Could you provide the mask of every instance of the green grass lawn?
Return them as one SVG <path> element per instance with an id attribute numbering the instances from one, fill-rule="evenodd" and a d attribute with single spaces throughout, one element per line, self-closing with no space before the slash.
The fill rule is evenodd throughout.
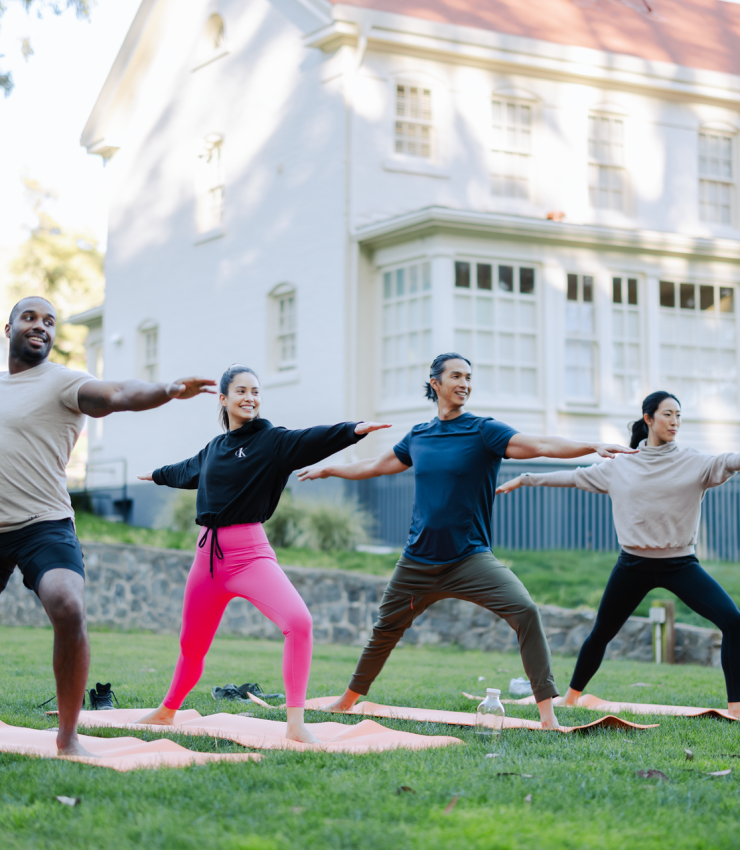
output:
<path id="1" fill-rule="evenodd" d="M 266 751 L 261 764 L 222 764 L 124 774 L 80 764 L 0 753 L 0 830 L 3 848 L 60 848 L 202 850 L 299 850 L 303 848 L 499 850 L 666 848 L 688 850 L 737 847 L 740 822 L 740 757 L 740 724 L 685 718 L 658 718 L 661 727 L 643 732 L 604 731 L 585 737 L 510 730 L 495 746 L 496 758 L 485 757 L 493 748 L 470 731 L 436 725 L 384 720 L 385 725 L 426 734 L 454 734 L 466 745 L 417 753 L 405 751 L 360 756 Z M 409 647 L 396 650 L 370 695 L 377 701 L 471 711 L 475 706 L 459 693 L 507 683 L 523 672 L 517 655 Z M 112 681 L 122 707 L 154 707 L 166 690 L 176 657 L 176 637 L 135 634 L 92 633 L 91 683 Z M 56 723 L 35 706 L 53 693 L 50 630 L 0 628 L 4 659 L 0 674 L 0 719 L 11 724 L 48 728 Z M 588 690 L 606 698 L 719 706 L 725 705 L 722 672 L 710 668 L 657 666 L 625 662 L 606 662 Z M 257 681 L 267 690 L 281 689 L 281 643 L 217 638 L 207 661 L 205 674 L 185 705 L 205 713 L 245 710 L 242 705 L 215 703 L 209 696 L 211 685 Z M 317 646 L 308 696 L 338 693 L 345 686 L 360 651 L 355 647 Z M 205 751 L 242 751 L 237 745 L 211 739 L 172 735 L 182 746 Z M 595 717 L 583 709 L 559 709 L 560 720 L 572 725 Z M 555 659 L 555 673 L 562 688 L 572 668 L 573 659 Z M 72 809 L 56 802 L 55 795 L 81 796 L 82 804 Z M 663 770 L 669 781 L 638 778 L 637 770 Z M 507 706 L 511 715 L 534 718 L 537 709 Z M 251 707 L 257 716 L 284 719 L 284 713 Z M 97 734 L 132 735 L 151 740 L 153 734 L 98 730 Z M 733 767 L 733 774 L 716 779 L 707 773 Z M 685 747 L 694 751 L 694 761 L 686 762 Z M 633 688 L 635 682 L 649 683 L 651 687 Z"/>
<path id="2" fill-rule="evenodd" d="M 511 551 L 495 549 L 495 554 L 519 576 L 537 602 L 571 608 L 586 607 L 597 608 L 610 573 L 617 558 L 617 553 L 578 551 Z M 190 550 L 195 548 L 196 534 L 192 532 L 178 532 L 132 527 L 83 513 L 76 515 L 80 539 L 111 543 L 124 543 Z M 275 549 L 281 565 L 334 568 L 385 576 L 391 574 L 400 553 L 381 555 L 350 551 L 320 552 L 305 548 Z M 706 562 L 702 565 L 721 583 L 734 599 L 740 603 L 740 564 L 725 562 Z M 676 600 L 677 621 L 689 624 L 712 627 L 710 623 L 692 611 L 680 601 Z M 637 610 L 638 615 L 647 616 L 652 599 L 676 599 L 673 595 L 662 589 L 649 594 Z"/>

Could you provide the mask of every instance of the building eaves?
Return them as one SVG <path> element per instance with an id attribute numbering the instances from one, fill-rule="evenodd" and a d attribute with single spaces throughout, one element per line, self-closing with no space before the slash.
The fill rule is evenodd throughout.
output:
<path id="1" fill-rule="evenodd" d="M 103 319 L 104 309 L 104 305 L 102 304 L 71 316 L 66 321 L 67 324 L 89 326 L 101 323 Z"/>
<path id="2" fill-rule="evenodd" d="M 498 213 L 481 212 L 437 206 L 430 206 L 354 228 L 352 234 L 355 241 L 370 248 L 375 248 L 441 232 L 464 232 L 514 240 L 603 249 L 612 249 L 644 254 L 727 261 L 740 264 L 740 244 L 736 240 L 692 236 L 666 232 L 610 227 L 586 224 L 571 224 Z"/>
<path id="3" fill-rule="evenodd" d="M 80 144 L 90 152 L 108 156 L 117 149 L 115 144 L 103 137 L 101 128 L 118 92 L 119 88 L 144 33 L 154 8 L 160 0 L 143 0 L 128 31 L 84 128 L 81 134 Z"/>
<path id="4" fill-rule="evenodd" d="M 426 0 L 422 3 L 417 0 L 333 0 L 336 18 L 346 18 L 349 10 L 357 12 L 391 12 L 434 24 L 451 25 L 582 47 L 677 65 L 740 75 L 740 51 L 736 48 L 740 37 L 740 6 L 736 3 L 717 0 L 580 0 Z"/>
<path id="5" fill-rule="evenodd" d="M 361 33 L 367 38 L 368 48 L 482 67 L 512 73 L 521 73 L 599 85 L 603 87 L 648 91 L 662 97 L 684 98 L 736 107 L 740 102 L 740 74 L 710 70 L 575 44 L 565 44 L 527 36 L 437 21 L 370 8 L 337 4 L 333 23 L 305 36 L 304 44 L 330 52 L 344 44 L 357 45 Z"/>

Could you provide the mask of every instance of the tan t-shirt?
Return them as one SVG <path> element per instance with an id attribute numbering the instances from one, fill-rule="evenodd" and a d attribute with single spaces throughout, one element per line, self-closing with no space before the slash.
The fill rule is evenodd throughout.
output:
<path id="1" fill-rule="evenodd" d="M 85 418 L 78 405 L 78 392 L 81 385 L 91 380 L 93 376 L 48 362 L 12 376 L 9 372 L 0 373 L 0 533 L 16 530 L 37 522 L 73 518 L 74 514 L 66 485 L 65 468 L 83 427 Z"/>

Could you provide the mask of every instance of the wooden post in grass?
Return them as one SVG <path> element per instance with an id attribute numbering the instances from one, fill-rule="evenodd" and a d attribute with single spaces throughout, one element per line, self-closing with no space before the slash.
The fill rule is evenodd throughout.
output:
<path id="1" fill-rule="evenodd" d="M 675 664 L 675 602 L 671 600 L 653 600 L 651 609 L 651 619 L 655 624 L 656 634 L 660 629 L 660 646 L 655 645 L 655 653 L 656 663 Z M 660 613 L 653 614 L 652 609 L 663 609 Z"/>

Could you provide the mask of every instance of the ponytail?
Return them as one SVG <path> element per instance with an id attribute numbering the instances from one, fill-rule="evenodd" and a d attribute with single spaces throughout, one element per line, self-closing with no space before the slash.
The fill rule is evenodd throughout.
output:
<path id="1" fill-rule="evenodd" d="M 638 447 L 640 442 L 648 438 L 649 432 L 648 427 L 643 418 L 628 424 L 628 429 L 631 433 L 630 444 L 630 448 L 634 449 Z"/>
<path id="2" fill-rule="evenodd" d="M 643 417 L 640 419 L 628 424 L 628 429 L 631 433 L 630 444 L 630 448 L 634 449 L 638 447 L 640 442 L 646 439 L 649 435 L 649 429 L 647 423 L 643 420 L 646 414 L 652 419 L 661 403 L 667 398 L 672 398 L 677 402 L 680 408 L 680 402 L 674 394 L 663 391 L 657 391 L 647 396 L 643 401 L 642 406 Z"/>

